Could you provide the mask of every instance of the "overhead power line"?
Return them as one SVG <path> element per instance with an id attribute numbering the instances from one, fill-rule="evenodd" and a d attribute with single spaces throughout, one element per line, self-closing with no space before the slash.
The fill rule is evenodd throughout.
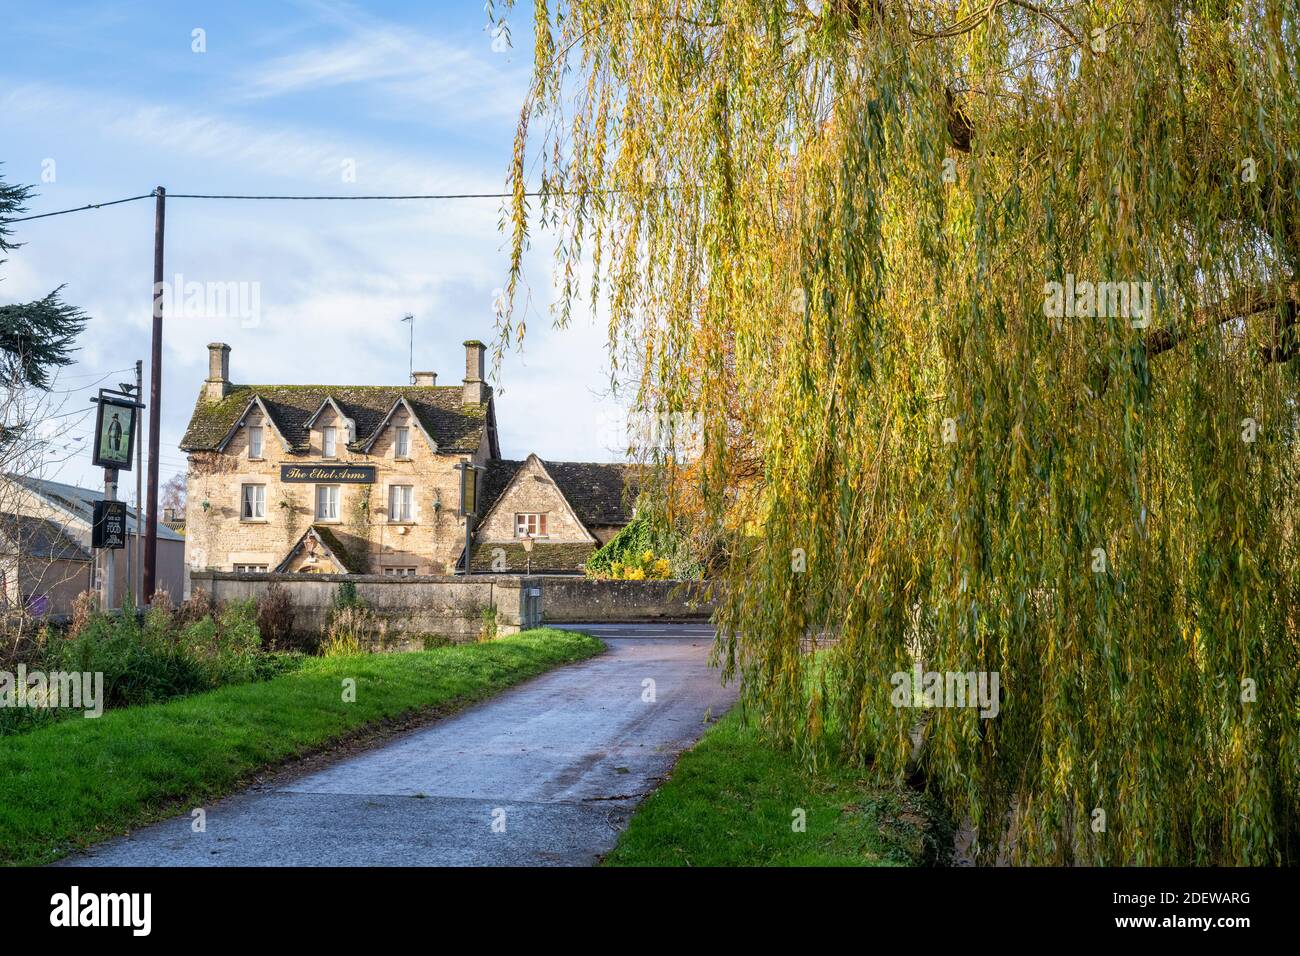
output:
<path id="1" fill-rule="evenodd" d="M 514 194 L 501 192 L 502 193 L 450 193 L 444 194 L 372 195 L 245 195 L 223 194 L 192 194 L 168 193 L 167 198 L 222 200 L 268 200 L 311 201 L 315 200 L 336 201 L 394 200 L 443 200 L 509 198 Z M 528 196 L 541 195 L 537 192 L 528 192 Z"/>
<path id="2" fill-rule="evenodd" d="M 141 195 L 100 203 L 95 203 L 73 208 L 35 215 L 2 220 L 4 222 L 21 222 L 45 218 L 94 209 L 155 197 L 154 191 Z"/>
<path id="3" fill-rule="evenodd" d="M 195 194 L 167 193 L 167 199 L 232 200 L 276 201 L 375 201 L 442 200 L 511 199 L 515 194 L 510 192 L 487 193 L 390 194 L 352 195 L 254 195 L 232 194 Z M 96 209 L 155 197 L 157 193 L 152 191 L 146 194 L 100 203 L 94 203 L 68 209 L 28 216 L 5 219 L 6 223 L 22 222 Z M 597 192 L 612 192 L 616 190 L 587 190 L 573 193 L 555 192 L 554 196 L 573 195 Z M 543 195 L 541 190 L 524 192 L 525 197 L 535 198 Z"/>

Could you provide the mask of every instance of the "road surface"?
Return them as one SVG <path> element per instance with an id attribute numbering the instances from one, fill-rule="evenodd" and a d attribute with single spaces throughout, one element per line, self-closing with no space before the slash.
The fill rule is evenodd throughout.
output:
<path id="1" fill-rule="evenodd" d="M 194 833 L 189 812 L 62 861 L 64 865 L 164 866 L 591 865 L 612 848 L 636 803 L 658 785 L 676 760 L 735 699 L 734 687 L 721 688 L 717 671 L 706 667 L 713 631 L 701 625 L 565 625 L 601 636 L 610 646 L 604 655 L 544 674 L 451 717 L 411 731 L 307 775 L 247 791 L 206 807 L 206 832 Z"/>

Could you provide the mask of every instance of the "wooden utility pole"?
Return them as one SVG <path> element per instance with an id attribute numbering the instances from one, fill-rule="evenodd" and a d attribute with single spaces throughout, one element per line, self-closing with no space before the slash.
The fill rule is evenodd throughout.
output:
<path id="1" fill-rule="evenodd" d="M 133 607 L 139 608 L 143 599 L 141 583 L 142 535 L 141 511 L 142 505 L 143 459 L 143 443 L 139 441 L 137 434 L 136 447 L 136 480 L 135 515 L 134 562 L 130 584 Z M 143 362 L 138 359 L 135 364 L 136 376 L 136 399 L 141 400 L 143 396 Z"/>
<path id="2" fill-rule="evenodd" d="M 147 506 L 142 579 L 142 602 L 152 603 L 156 587 L 157 532 L 158 526 L 158 485 L 159 473 L 162 342 L 162 327 L 164 267 L 165 187 L 158 186 L 156 192 L 154 270 L 149 415 L 149 454 L 147 484 Z"/>

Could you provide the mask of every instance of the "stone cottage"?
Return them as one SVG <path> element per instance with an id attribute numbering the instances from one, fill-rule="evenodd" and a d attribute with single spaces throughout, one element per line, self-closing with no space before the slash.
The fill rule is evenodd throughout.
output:
<path id="1" fill-rule="evenodd" d="M 186 561 L 190 568 L 248 572 L 369 573 L 401 576 L 463 572 L 467 520 L 471 535 L 470 573 L 578 573 L 592 552 L 631 520 L 635 491 L 630 465 L 546 461 L 532 454 L 520 462 L 500 458 L 493 393 L 484 380 L 485 345 L 475 339 L 465 343 L 466 367 L 462 384 L 439 387 L 434 372 L 415 372 L 413 384 L 398 386 L 240 385 L 230 383 L 230 347 L 222 342 L 209 345 L 209 371 L 180 447 L 189 459 L 186 516 Z M 471 469 L 471 491 L 462 502 L 462 469 Z"/>

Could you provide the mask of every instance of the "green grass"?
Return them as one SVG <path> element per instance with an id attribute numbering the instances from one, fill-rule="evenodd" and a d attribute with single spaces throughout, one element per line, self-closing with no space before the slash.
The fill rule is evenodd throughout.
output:
<path id="1" fill-rule="evenodd" d="M 753 724 L 744 725 L 738 707 L 712 727 L 692 750 L 682 755 L 669 780 L 644 802 L 604 864 L 615 866 L 886 866 L 945 862 L 951 843 L 951 831 L 930 800 L 905 787 L 881 787 L 870 782 L 861 770 L 838 766 L 820 769 L 814 776 L 793 754 L 767 741 Z M 806 811 L 806 831 L 794 831 L 795 809 Z"/>
<path id="2" fill-rule="evenodd" d="M 453 708 L 482 698 L 557 665 L 586 658 L 603 651 L 604 644 L 586 635 L 540 628 L 495 641 L 418 652 L 307 659 L 297 671 L 264 682 L 231 686 L 165 703 L 112 710 L 97 719 L 71 719 L 0 740 L 0 864 L 31 865 L 47 863 L 74 850 L 237 790 L 254 772 L 272 767 L 386 720 L 432 708 Z M 343 702 L 343 680 L 355 679 L 356 702 Z"/>

